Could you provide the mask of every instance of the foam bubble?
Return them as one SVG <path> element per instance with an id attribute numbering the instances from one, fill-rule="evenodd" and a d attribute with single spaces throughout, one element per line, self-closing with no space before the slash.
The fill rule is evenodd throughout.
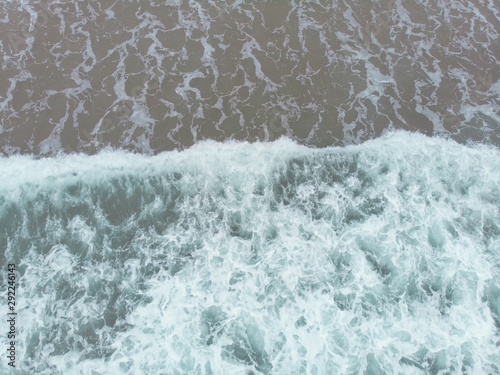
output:
<path id="1" fill-rule="evenodd" d="M 497 251 L 500 238 L 498 203 L 500 195 L 499 150 L 483 146 L 464 146 L 451 141 L 398 131 L 360 145 L 341 148 L 310 149 L 283 138 L 273 143 L 202 142 L 185 151 L 148 156 L 110 150 L 93 156 L 75 155 L 38 159 L 22 156 L 0 158 L 2 175 L 0 219 L 4 263 L 19 264 L 18 295 L 20 370 L 41 373 L 232 373 L 294 374 L 305 373 L 434 373 L 447 372 L 494 373 L 499 371 L 498 329 L 500 318 L 500 258 Z"/>

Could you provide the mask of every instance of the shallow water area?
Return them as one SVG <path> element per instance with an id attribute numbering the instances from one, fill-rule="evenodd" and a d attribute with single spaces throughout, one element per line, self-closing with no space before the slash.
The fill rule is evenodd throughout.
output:
<path id="1" fill-rule="evenodd" d="M 234 0 L 94 1 L 28 1 L 0 1 L 0 150 L 4 155 L 20 154 L 54 155 L 61 151 L 93 153 L 108 146 L 153 154 L 166 150 L 182 149 L 202 140 L 271 141 L 285 135 L 301 144 L 318 147 L 359 143 L 381 135 L 386 130 L 401 129 L 446 137 L 465 143 L 469 140 L 500 146 L 500 122 L 500 9 L 494 0 L 428 0 L 328 1 L 322 0 L 266 1 Z"/>

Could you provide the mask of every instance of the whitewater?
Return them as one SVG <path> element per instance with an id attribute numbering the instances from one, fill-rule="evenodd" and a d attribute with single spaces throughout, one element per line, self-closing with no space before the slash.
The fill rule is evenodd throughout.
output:
<path id="1" fill-rule="evenodd" d="M 111 149 L 91 156 L 78 154 L 50 157 L 14 156 L 0 158 L 0 231 L 2 264 L 17 263 L 18 273 L 17 305 L 18 317 L 18 374 L 489 374 L 500 373 L 500 150 L 490 145 L 460 145 L 454 141 L 397 131 L 359 145 L 313 149 L 283 138 L 272 143 L 204 142 L 183 151 L 171 151 L 149 156 Z M 6 360 L 1 360 L 0 372 L 8 373 Z M 1 273 L 2 290 L 6 290 L 6 272 Z"/>

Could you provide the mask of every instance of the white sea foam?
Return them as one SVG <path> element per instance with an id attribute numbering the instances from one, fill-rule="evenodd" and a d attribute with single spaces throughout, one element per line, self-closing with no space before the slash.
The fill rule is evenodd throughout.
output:
<path id="1" fill-rule="evenodd" d="M 21 371 L 49 374 L 177 373 L 182 374 L 308 374 L 459 373 L 489 374 L 499 372 L 500 275 L 500 181 L 498 149 L 484 146 L 463 146 L 452 141 L 399 132 L 356 146 L 313 150 L 284 139 L 271 143 L 202 142 L 185 151 L 148 156 L 110 150 L 93 156 L 75 155 L 39 159 L 23 156 L 0 158 L 2 175 L 0 223 L 3 233 L 4 263 L 17 262 L 20 273 L 18 289 L 19 336 L 18 349 Z"/>

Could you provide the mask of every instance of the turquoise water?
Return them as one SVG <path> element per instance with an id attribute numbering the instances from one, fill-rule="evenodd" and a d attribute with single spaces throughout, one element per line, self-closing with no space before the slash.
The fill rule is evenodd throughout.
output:
<path id="1" fill-rule="evenodd" d="M 285 139 L 270 143 L 202 143 L 182 152 L 166 152 L 153 157 L 111 150 L 91 156 L 75 155 L 38 159 L 26 156 L 0 157 L 0 235 L 2 264 L 17 263 L 18 374 L 492 374 L 500 372 L 500 154 L 497 148 L 460 145 L 452 141 L 399 132 L 355 146 L 340 148 L 310 149 Z M 6 290 L 6 270 L 1 273 L 2 290 Z M 1 359 L 0 371 L 7 371 L 6 360 Z"/>

